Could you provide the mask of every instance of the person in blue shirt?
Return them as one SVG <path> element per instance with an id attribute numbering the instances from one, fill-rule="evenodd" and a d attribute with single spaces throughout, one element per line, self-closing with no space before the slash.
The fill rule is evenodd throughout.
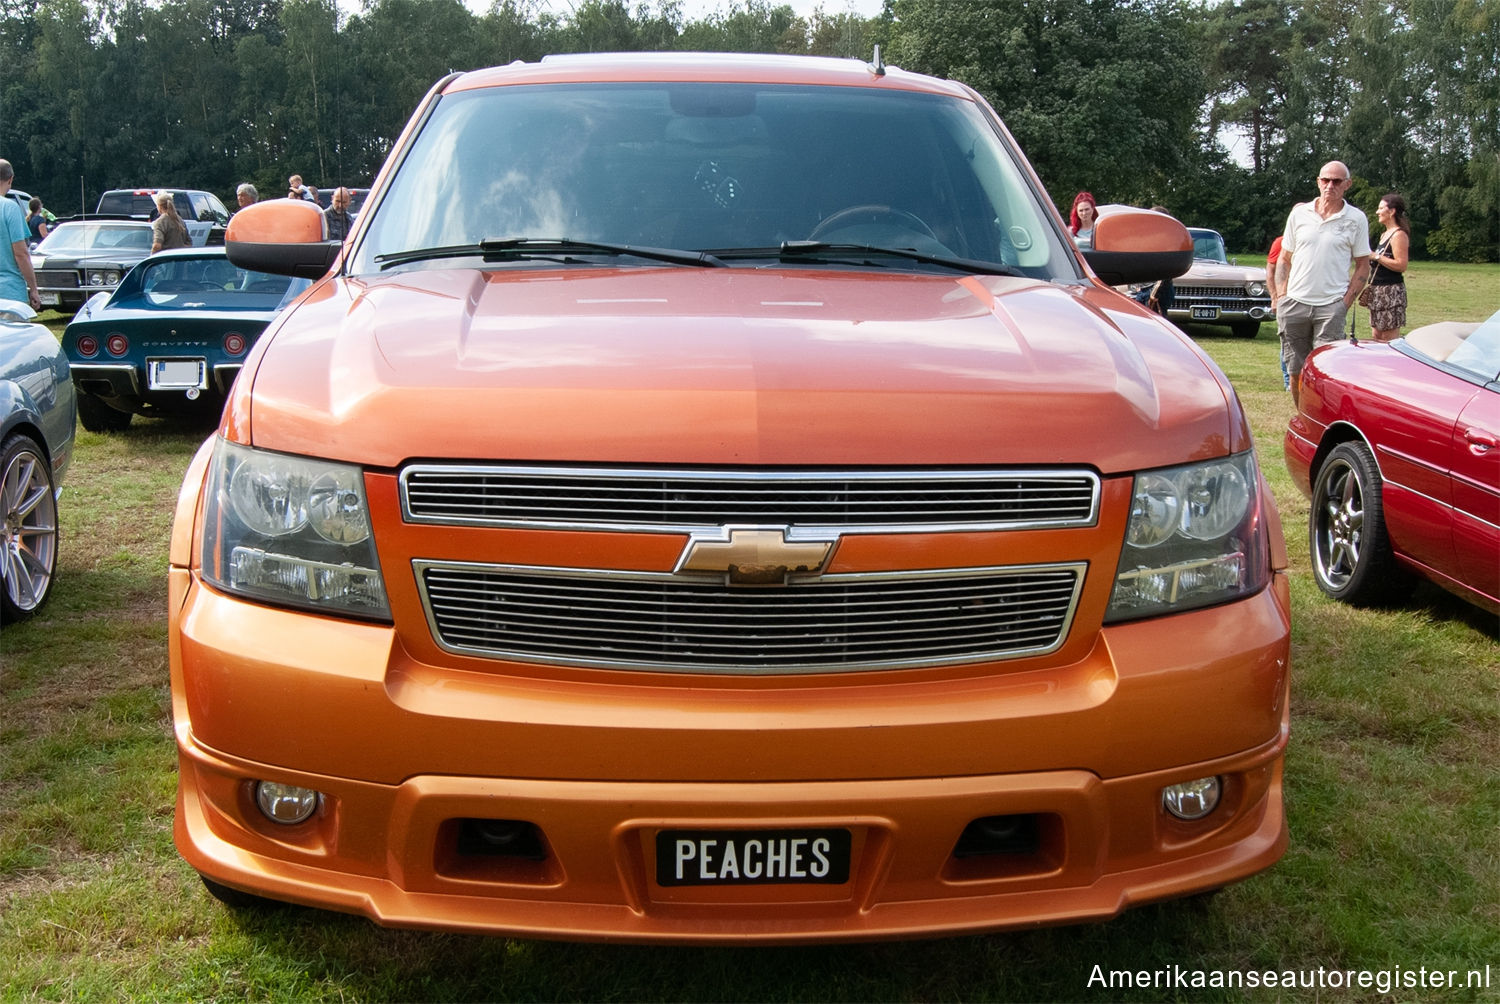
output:
<path id="1" fill-rule="evenodd" d="M 21 208 L 8 196 L 14 181 L 14 169 L 8 160 L 0 159 L 0 298 L 28 302 L 33 309 L 40 310 L 41 304 L 36 276 L 32 268 L 28 241 L 29 233 Z"/>

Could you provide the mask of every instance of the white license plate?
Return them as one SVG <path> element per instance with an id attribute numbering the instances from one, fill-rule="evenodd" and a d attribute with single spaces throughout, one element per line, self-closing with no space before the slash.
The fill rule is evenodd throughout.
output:
<path id="1" fill-rule="evenodd" d="M 54 306 L 60 304 L 60 293 L 43 291 L 39 293 L 40 303 L 45 306 L 50 305 Z"/>
<path id="2" fill-rule="evenodd" d="M 202 359 L 148 359 L 148 387 L 152 390 L 170 390 L 205 389 L 206 362 Z"/>
<path id="3" fill-rule="evenodd" d="M 842 884 L 849 879 L 852 840 L 850 830 L 839 828 L 785 830 L 666 830 L 656 833 L 657 883 L 663 886 L 705 885 Z"/>
<path id="4" fill-rule="evenodd" d="M 1219 310 L 1218 306 L 1193 306 L 1191 312 L 1191 317 L 1195 320 L 1214 320 L 1218 318 Z"/>

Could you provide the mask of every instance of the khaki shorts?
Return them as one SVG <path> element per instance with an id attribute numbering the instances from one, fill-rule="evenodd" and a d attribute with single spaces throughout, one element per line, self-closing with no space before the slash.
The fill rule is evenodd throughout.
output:
<path id="1" fill-rule="evenodd" d="M 1285 388 L 1290 389 L 1293 380 L 1298 378 L 1308 355 L 1314 347 L 1339 341 L 1346 336 L 1344 332 L 1347 311 L 1342 298 L 1327 304 L 1313 306 L 1283 297 L 1277 305 L 1277 324 L 1281 342 L 1281 356 Z"/>

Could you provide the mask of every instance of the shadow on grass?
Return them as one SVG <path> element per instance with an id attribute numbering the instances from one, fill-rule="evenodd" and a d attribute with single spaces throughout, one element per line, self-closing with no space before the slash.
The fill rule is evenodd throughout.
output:
<path id="1" fill-rule="evenodd" d="M 1237 344 L 1246 344 L 1256 340 L 1274 342 L 1277 338 L 1275 322 L 1264 322 L 1254 339 L 1234 335 L 1227 326 L 1178 322 L 1174 321 L 1173 324 L 1196 341 L 1212 342 L 1216 341 Z"/>
<path id="2" fill-rule="evenodd" d="M 1403 606 L 1426 615 L 1434 622 L 1442 622 L 1466 626 L 1493 641 L 1500 641 L 1500 617 L 1474 605 L 1430 582 L 1424 581 L 1418 583 L 1411 596 Z"/>
<path id="3" fill-rule="evenodd" d="M 312 992 L 333 987 L 358 999 L 446 1000 L 534 1000 L 793 1001 L 1121 999 L 1121 989 L 1099 984 L 1099 972 L 1168 969 L 1175 964 L 1222 967 L 1245 966 L 1245 957 L 1226 953 L 1227 929 L 1218 912 L 1229 895 L 1207 900 L 1186 900 L 1138 908 L 1108 923 L 1001 934 L 915 941 L 797 947 L 652 947 L 595 945 L 386 930 L 360 919 L 291 906 L 233 915 L 228 921 L 247 954 L 276 958 L 305 974 Z M 1219 1000 L 1209 991 L 1199 1000 Z"/>
<path id="4" fill-rule="evenodd" d="M 135 441 L 145 443 L 173 440 L 184 437 L 200 441 L 213 433 L 221 420 L 222 409 L 205 408 L 201 411 L 177 414 L 171 413 L 154 413 L 148 416 L 134 415 L 129 425 L 124 430 L 95 434 L 106 440 Z"/>

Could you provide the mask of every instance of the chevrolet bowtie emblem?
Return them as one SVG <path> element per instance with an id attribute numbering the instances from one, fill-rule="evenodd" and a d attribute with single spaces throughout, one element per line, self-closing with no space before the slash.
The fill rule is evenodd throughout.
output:
<path id="1" fill-rule="evenodd" d="M 788 540 L 786 527 L 724 527 L 711 537 L 696 534 L 689 540 L 675 571 L 720 574 L 731 584 L 750 585 L 783 584 L 789 575 L 813 575 L 821 572 L 837 540 Z"/>

